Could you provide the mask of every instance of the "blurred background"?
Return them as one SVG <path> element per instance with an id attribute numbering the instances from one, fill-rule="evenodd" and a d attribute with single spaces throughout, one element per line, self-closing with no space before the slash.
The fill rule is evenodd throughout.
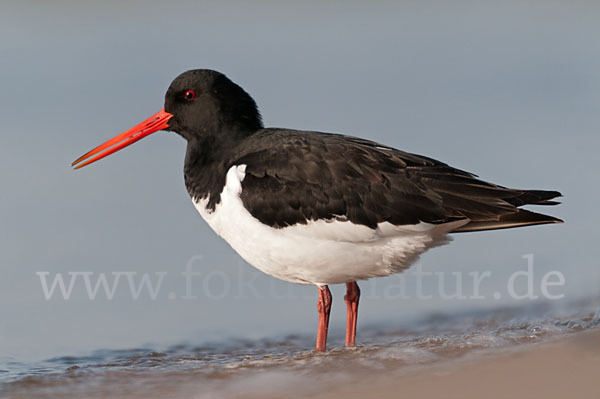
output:
<path id="1" fill-rule="evenodd" d="M 0 353 L 5 359 L 34 360 L 60 355 L 79 354 L 101 348 L 123 348 L 236 338 L 268 338 L 290 333 L 313 334 L 316 327 L 316 288 L 278 281 L 246 265 L 199 217 L 183 185 L 184 140 L 172 133 L 159 133 L 90 167 L 74 172 L 69 165 L 76 157 L 160 110 L 170 80 L 187 69 L 208 68 L 223 72 L 255 97 L 266 125 L 356 135 L 438 159 L 502 185 L 523 188 L 556 189 L 565 195 L 563 206 L 539 209 L 566 220 L 566 224 L 456 236 L 453 244 L 427 252 L 416 265 L 425 273 L 445 272 L 442 283 L 434 275 L 423 278 L 422 297 L 417 297 L 417 266 L 403 275 L 363 282 L 358 335 L 362 326 L 404 323 L 424 316 L 529 304 L 532 300 L 514 300 L 507 293 L 507 282 L 515 272 L 527 270 L 526 254 L 534 254 L 533 289 L 541 302 L 540 285 L 546 272 L 561 271 L 566 283 L 550 290 L 565 297 L 555 305 L 599 296 L 598 200 L 599 196 L 597 150 L 600 140 L 600 42 L 599 5 L 593 1 L 399 2 L 184 2 L 151 1 L 70 2 L 3 2 L 0 17 L 0 108 L 3 132 L 0 139 Z M 136 285 L 146 272 L 155 285 L 160 272 L 164 277 L 155 300 L 145 290 L 134 300 L 124 276 L 111 300 L 101 290 L 92 301 L 80 279 L 67 301 L 57 292 L 47 301 L 38 272 L 46 272 L 49 285 L 60 272 L 69 284 L 69 272 L 91 272 L 92 285 L 103 272 L 111 285 L 113 272 L 135 272 Z M 332 287 L 334 298 L 331 331 L 333 344 L 342 342 L 345 323 L 344 287 Z M 462 276 L 464 296 L 474 296 L 470 271 L 491 271 L 491 277 L 482 281 L 479 299 L 444 298 L 441 292 L 456 292 L 456 276 Z M 191 299 L 182 273 L 189 263 L 193 272 Z M 519 277 L 516 291 L 524 293 L 528 284 Z"/>

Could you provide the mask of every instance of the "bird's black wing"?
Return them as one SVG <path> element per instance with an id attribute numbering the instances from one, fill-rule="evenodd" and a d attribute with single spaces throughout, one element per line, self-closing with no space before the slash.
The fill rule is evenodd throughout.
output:
<path id="1" fill-rule="evenodd" d="M 360 138 L 322 133 L 275 129 L 263 129 L 247 140 L 244 151 L 236 156 L 234 164 L 246 164 L 241 196 L 242 201 L 251 214 L 265 224 L 279 228 L 318 219 L 341 219 L 374 228 L 381 222 L 403 225 L 425 222 L 436 224 L 468 219 L 470 223 L 462 227 L 460 231 L 467 231 L 509 227 L 526 224 L 550 223 L 560 220 L 547 216 L 533 218 L 527 214 L 540 215 L 517 208 L 527 204 L 554 204 L 551 199 L 561 194 L 551 191 L 510 189 L 482 181 L 474 175 L 430 158 L 404 152 Z"/>

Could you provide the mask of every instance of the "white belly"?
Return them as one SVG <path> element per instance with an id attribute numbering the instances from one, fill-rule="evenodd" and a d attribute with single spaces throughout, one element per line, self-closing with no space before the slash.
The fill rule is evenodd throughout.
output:
<path id="1" fill-rule="evenodd" d="M 304 225 L 299 224 L 283 228 L 273 228 L 260 222 L 244 208 L 240 195 L 245 174 L 245 165 L 238 165 L 229 169 L 220 202 L 212 213 L 206 209 L 207 197 L 195 203 L 196 208 L 213 230 L 232 246 L 234 250 L 251 265 L 270 275 L 290 282 L 320 285 L 342 283 L 373 277 L 385 276 L 405 270 L 427 249 L 444 244 L 450 241 L 446 233 L 467 222 L 465 221 L 436 225 L 426 223 L 404 226 L 395 226 L 386 222 L 373 229 L 347 221 L 311 221 Z"/>

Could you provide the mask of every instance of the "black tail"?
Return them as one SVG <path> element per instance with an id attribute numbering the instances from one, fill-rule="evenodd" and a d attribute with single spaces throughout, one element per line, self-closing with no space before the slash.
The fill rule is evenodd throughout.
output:
<path id="1" fill-rule="evenodd" d="M 551 216 L 537 213 L 522 209 L 515 209 L 515 212 L 505 213 L 493 217 L 479 218 L 474 218 L 468 223 L 453 231 L 454 232 L 468 232 L 511 228 L 535 225 L 557 223 L 563 223 L 562 220 Z M 530 190 L 519 190 L 521 194 L 504 200 L 514 206 L 519 207 L 526 205 L 556 205 L 560 203 L 552 200 L 561 196 L 561 193 L 556 191 Z"/>

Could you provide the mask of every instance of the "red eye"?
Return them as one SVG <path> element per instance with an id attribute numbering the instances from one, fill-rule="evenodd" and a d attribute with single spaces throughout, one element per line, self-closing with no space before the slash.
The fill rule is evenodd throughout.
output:
<path id="1" fill-rule="evenodd" d="M 185 92 L 184 98 L 189 101 L 193 100 L 196 96 L 196 95 L 195 91 L 191 90 L 189 90 Z"/>

